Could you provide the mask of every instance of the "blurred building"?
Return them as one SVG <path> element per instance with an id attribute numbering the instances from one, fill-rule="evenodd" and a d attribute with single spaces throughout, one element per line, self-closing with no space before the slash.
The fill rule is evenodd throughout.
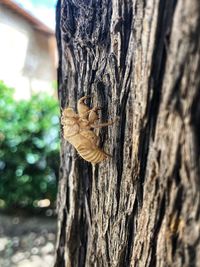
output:
<path id="1" fill-rule="evenodd" d="M 55 35 L 53 31 L 13 1 L 9 0 L 0 0 L 0 80 L 3 80 L 5 84 L 16 89 L 16 99 L 25 98 L 29 98 L 33 92 L 47 91 L 51 94 L 54 94 L 53 86 L 56 80 L 56 72 L 57 56 Z"/>

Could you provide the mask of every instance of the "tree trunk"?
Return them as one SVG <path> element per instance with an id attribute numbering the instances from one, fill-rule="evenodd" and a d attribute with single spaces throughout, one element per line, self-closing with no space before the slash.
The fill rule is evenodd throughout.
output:
<path id="1" fill-rule="evenodd" d="M 200 170 L 200 51 L 200 0 L 194 0 L 84 0 L 59 0 L 57 7 L 57 36 L 59 55 L 58 79 L 60 104 L 62 108 L 69 106 L 76 107 L 77 101 L 81 96 L 94 94 L 94 98 L 87 103 L 93 106 L 98 103 L 102 108 L 101 120 L 106 121 L 110 118 L 119 117 L 118 122 L 111 126 L 99 130 L 100 144 L 113 157 L 97 165 L 93 165 L 80 158 L 73 147 L 62 138 L 60 176 L 58 198 L 58 234 L 55 267 L 92 266 L 102 267 L 129 266 L 164 266 L 200 266 L 200 182 L 199 178 Z"/>

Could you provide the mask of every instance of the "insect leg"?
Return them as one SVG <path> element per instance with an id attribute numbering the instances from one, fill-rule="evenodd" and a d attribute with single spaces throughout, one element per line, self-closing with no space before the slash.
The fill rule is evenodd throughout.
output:
<path id="1" fill-rule="evenodd" d="M 93 96 L 84 96 L 78 100 L 77 107 L 78 113 L 81 118 L 86 118 L 88 116 L 89 112 L 88 113 L 89 109 L 89 108 L 84 102 L 85 99 L 92 97 Z"/>
<path id="2" fill-rule="evenodd" d="M 88 119 L 90 124 L 92 124 L 96 121 L 100 119 L 99 118 L 97 111 L 101 109 L 100 107 L 93 107 L 90 111 L 89 109 L 89 114 Z"/>
<path id="3" fill-rule="evenodd" d="M 78 101 L 78 104 L 80 104 L 84 103 L 84 100 L 90 98 L 94 97 L 91 95 L 87 95 L 89 96 L 85 96 L 81 97 Z"/>
<path id="4" fill-rule="evenodd" d="M 94 125 L 96 124 L 92 124 L 90 125 L 91 127 L 92 128 L 100 128 L 105 127 L 111 125 L 115 124 L 114 123 L 114 121 L 112 121 L 108 122 L 99 124 Z"/>

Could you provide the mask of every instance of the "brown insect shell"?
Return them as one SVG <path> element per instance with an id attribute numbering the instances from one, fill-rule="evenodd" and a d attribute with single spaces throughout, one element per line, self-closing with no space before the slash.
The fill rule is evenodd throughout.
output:
<path id="1" fill-rule="evenodd" d="M 65 108 L 62 113 L 62 117 L 65 118 L 77 118 L 78 116 L 79 115 L 75 113 L 73 109 L 74 108 L 69 107 L 67 108 Z"/>
<path id="2" fill-rule="evenodd" d="M 80 133 L 81 135 L 85 137 L 85 138 L 91 142 L 93 148 L 97 148 L 96 147 L 98 144 L 99 138 L 93 131 L 89 130 L 81 130 Z"/>
<path id="3" fill-rule="evenodd" d="M 64 138 L 76 148 L 81 157 L 90 162 L 95 164 L 104 160 L 109 156 L 105 152 L 98 148 L 97 144 L 98 138 L 94 132 L 90 130 L 90 126 L 91 122 L 87 118 L 89 117 L 88 110 L 89 112 L 89 107 L 83 103 L 79 103 L 77 107 L 79 115 L 75 113 L 72 108 L 68 108 L 64 109 L 63 114 L 62 112 L 61 122 L 63 126 L 64 134 Z M 97 114 L 95 111 L 93 111 L 90 118 L 92 120 L 96 118 Z"/>
<path id="4" fill-rule="evenodd" d="M 79 116 L 79 117 L 83 118 L 87 118 L 88 114 L 89 108 L 85 103 L 81 102 L 79 103 L 78 101 L 77 108 Z"/>
<path id="5" fill-rule="evenodd" d="M 96 112 L 93 110 L 91 110 L 88 117 L 89 122 L 92 123 L 99 119 L 97 112 Z"/>
<path id="6" fill-rule="evenodd" d="M 69 118 L 65 119 L 63 126 L 64 132 L 64 138 L 68 140 L 69 138 L 69 137 L 77 135 L 79 133 L 80 129 L 79 125 L 76 119 L 74 118 Z"/>
<path id="7" fill-rule="evenodd" d="M 89 122 L 87 119 L 83 118 L 79 118 L 79 123 L 80 129 L 90 129 Z"/>
<path id="8" fill-rule="evenodd" d="M 79 126 L 78 122 L 75 123 L 76 120 L 73 118 L 69 118 L 71 119 L 75 122 L 74 123 L 73 125 L 66 124 L 63 128 L 64 128 L 64 138 L 75 147 L 81 157 L 87 161 L 95 164 L 100 162 L 107 158 L 107 154 L 102 151 L 102 150 L 98 148 L 97 144 L 98 138 L 93 131 L 81 128 Z"/>

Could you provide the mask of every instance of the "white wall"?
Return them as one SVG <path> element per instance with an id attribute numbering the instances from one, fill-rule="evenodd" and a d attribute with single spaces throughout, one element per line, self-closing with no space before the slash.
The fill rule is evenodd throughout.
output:
<path id="1" fill-rule="evenodd" d="M 28 23 L 25 19 L 14 13 L 8 9 L 0 5 L 0 34 L 1 38 L 0 45 L 0 80 L 4 81 L 6 85 L 10 86 L 16 89 L 16 94 L 15 92 L 16 99 L 26 99 L 30 97 L 33 92 L 47 91 L 50 95 L 54 93 L 53 87 L 53 83 L 56 79 L 56 69 L 55 62 L 52 58 L 52 44 L 50 47 L 50 39 L 52 43 L 52 36 L 51 38 L 47 35 L 34 29 L 32 25 Z M 53 51 L 54 55 L 55 51 Z"/>

